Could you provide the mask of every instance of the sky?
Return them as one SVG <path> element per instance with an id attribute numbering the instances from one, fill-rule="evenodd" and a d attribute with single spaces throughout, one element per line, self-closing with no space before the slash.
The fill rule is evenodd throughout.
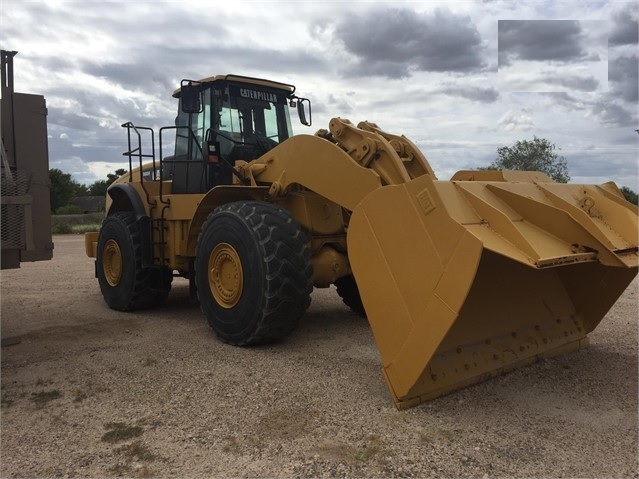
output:
<path id="1" fill-rule="evenodd" d="M 173 124 L 178 104 L 170 94 L 184 80 L 230 73 L 271 79 L 296 85 L 298 94 L 312 100 L 313 126 L 302 126 L 293 112 L 295 134 L 312 134 L 335 117 L 372 121 L 390 133 L 406 135 L 423 151 L 439 179 L 448 179 L 458 170 L 487 166 L 496 159 L 497 148 L 537 136 L 551 141 L 566 160 L 572 183 L 599 184 L 610 180 L 639 191 L 638 46 L 639 2 L 574 0 L 378 1 L 241 1 L 226 2 L 168 1 L 58 1 L 0 0 L 0 48 L 20 52 L 14 59 L 15 91 L 44 95 L 47 101 L 50 166 L 72 174 L 77 182 L 89 184 L 128 164 L 121 153 L 126 149 L 125 122 L 155 128 Z"/>

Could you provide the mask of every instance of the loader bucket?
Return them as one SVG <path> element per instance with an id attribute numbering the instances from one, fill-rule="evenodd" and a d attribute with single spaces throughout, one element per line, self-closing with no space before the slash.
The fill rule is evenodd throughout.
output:
<path id="1" fill-rule="evenodd" d="M 593 330 L 637 274 L 638 210 L 620 197 L 613 186 L 571 185 L 530 181 L 434 181 L 426 174 L 404 184 L 382 187 L 369 194 L 353 211 L 348 231 L 349 258 L 383 363 L 383 372 L 398 409 L 403 409 L 543 358 L 580 348 L 587 343 L 587 334 Z"/>

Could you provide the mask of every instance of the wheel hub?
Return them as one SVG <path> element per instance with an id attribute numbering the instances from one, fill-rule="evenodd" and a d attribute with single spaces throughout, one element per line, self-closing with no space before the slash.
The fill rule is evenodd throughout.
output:
<path id="1" fill-rule="evenodd" d="M 103 271 L 106 280 L 110 286 L 114 287 L 118 285 L 122 276 L 122 256 L 120 248 L 117 242 L 110 238 L 105 244 L 103 252 Z"/>
<path id="2" fill-rule="evenodd" d="M 238 302 L 241 296 L 243 289 L 243 276 L 242 265 L 239 256 L 234 248 L 229 243 L 220 243 L 213 248 L 210 255 L 208 264 L 209 278 L 209 284 L 211 292 L 218 304 L 225 309 L 229 309 L 235 306 Z"/>

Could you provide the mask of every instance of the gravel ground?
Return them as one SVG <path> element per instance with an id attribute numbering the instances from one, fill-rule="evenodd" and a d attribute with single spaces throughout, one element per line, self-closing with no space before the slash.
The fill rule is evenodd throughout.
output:
<path id="1" fill-rule="evenodd" d="M 53 261 L 22 265 L 22 269 L 1 272 L 2 356 L 1 477 L 321 477 L 639 477 L 637 460 L 638 446 L 638 284 L 636 279 L 593 334 L 589 348 L 533 365 L 405 411 L 396 411 L 380 372 L 380 362 L 368 324 L 345 307 L 333 289 L 314 291 L 312 304 L 298 331 L 281 344 L 244 350 L 218 342 L 197 307 L 189 303 L 187 282 L 178 279 L 164 308 L 140 313 L 120 313 L 107 309 L 94 278 L 92 260 L 84 256 L 82 236 L 56 236 Z"/>

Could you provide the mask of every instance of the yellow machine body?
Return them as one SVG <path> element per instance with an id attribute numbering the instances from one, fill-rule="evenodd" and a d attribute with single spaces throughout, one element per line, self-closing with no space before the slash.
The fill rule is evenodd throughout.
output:
<path id="1" fill-rule="evenodd" d="M 155 258 L 162 257 L 170 269 L 188 276 L 204 221 L 216 208 L 229 202 L 247 200 L 274 203 L 287 210 L 308 234 L 315 287 L 326 287 L 347 275 L 353 275 L 382 360 L 384 376 L 398 408 L 405 408 L 542 358 L 579 348 L 636 275 L 638 268 L 639 223 L 637 207 L 627 202 L 613 183 L 601 185 L 558 184 L 539 172 L 461 171 L 449 181 L 439 181 L 422 153 L 407 138 L 386 133 L 370 122 L 357 125 L 335 117 L 326 131 L 290 137 L 254 161 L 236 161 L 234 185 L 218 186 L 203 194 L 171 194 L 171 180 L 163 183 L 164 207 L 160 207 L 160 181 L 141 181 L 139 170 L 126 179 L 143 200 L 146 214 L 154 221 L 162 214 L 162 228 L 152 228 Z M 95 258 L 98 233 L 88 233 L 87 254 Z"/>

